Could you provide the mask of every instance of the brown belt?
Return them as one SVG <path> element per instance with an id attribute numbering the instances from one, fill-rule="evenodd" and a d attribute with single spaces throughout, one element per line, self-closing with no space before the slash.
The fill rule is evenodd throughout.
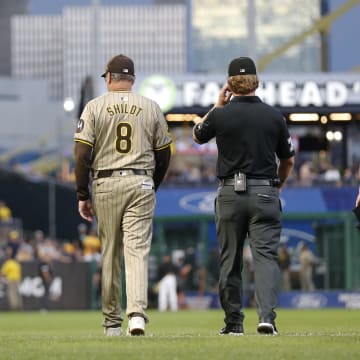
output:
<path id="1" fill-rule="evenodd" d="M 96 173 L 95 171 L 96 177 L 97 178 L 105 178 L 114 176 L 115 177 L 119 176 L 140 175 L 148 175 L 148 173 L 146 170 L 138 169 L 116 169 L 114 170 L 100 170 Z"/>

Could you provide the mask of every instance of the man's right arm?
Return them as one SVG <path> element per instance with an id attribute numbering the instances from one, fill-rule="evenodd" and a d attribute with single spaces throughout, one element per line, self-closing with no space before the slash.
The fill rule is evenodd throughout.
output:
<path id="1" fill-rule="evenodd" d="M 91 163 L 92 149 L 92 145 L 79 141 L 75 141 L 74 151 L 75 167 L 75 173 L 77 196 L 77 200 L 85 200 L 89 199 L 89 183 Z"/>
<path id="2" fill-rule="evenodd" d="M 202 117 L 197 116 L 192 120 L 195 124 L 193 128 L 192 136 L 194 141 L 199 144 L 206 142 L 207 141 L 202 141 L 199 137 L 202 127 L 208 116 L 215 108 L 221 107 L 228 103 L 231 99 L 232 93 L 229 88 L 228 84 L 225 84 L 220 91 L 216 104 Z"/>

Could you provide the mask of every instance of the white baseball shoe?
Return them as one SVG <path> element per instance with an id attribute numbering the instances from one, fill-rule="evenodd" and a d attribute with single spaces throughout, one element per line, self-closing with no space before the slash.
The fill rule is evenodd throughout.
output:
<path id="1" fill-rule="evenodd" d="M 278 331 L 275 325 L 275 322 L 270 320 L 265 320 L 261 319 L 259 323 L 257 328 L 257 332 L 262 335 L 278 335 Z"/>
<path id="2" fill-rule="evenodd" d="M 122 331 L 121 327 L 112 327 L 114 328 L 108 327 L 110 328 L 104 328 L 104 332 L 105 336 L 120 336 L 122 335 Z"/>
<path id="3" fill-rule="evenodd" d="M 145 334 L 145 320 L 143 317 L 139 316 L 134 316 L 129 319 L 129 321 L 126 335 L 129 336 L 144 336 Z"/>

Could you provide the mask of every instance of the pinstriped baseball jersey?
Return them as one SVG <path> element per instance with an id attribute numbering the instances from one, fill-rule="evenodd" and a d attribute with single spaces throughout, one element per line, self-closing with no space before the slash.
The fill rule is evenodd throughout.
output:
<path id="1" fill-rule="evenodd" d="M 156 102 L 130 91 L 111 91 L 90 101 L 86 106 L 78 122 L 74 140 L 82 142 L 93 146 L 93 158 L 92 167 L 94 171 L 101 170 L 124 168 L 134 168 L 148 170 L 153 170 L 155 164 L 153 151 L 165 147 L 171 143 L 171 137 L 163 114 Z"/>

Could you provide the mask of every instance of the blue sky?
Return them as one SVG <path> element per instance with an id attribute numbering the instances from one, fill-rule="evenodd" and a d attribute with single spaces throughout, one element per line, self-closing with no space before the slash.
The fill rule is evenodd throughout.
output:
<path id="1" fill-rule="evenodd" d="M 330 30 L 329 44 L 330 70 L 336 72 L 348 71 L 360 65 L 360 42 L 356 37 L 359 32 L 360 16 L 360 1 L 359 4 L 342 17 L 335 21 Z M 29 5 L 30 12 L 34 14 L 59 14 L 64 6 L 73 5 L 87 5 L 91 4 L 92 0 L 30 0 Z M 105 5 L 134 4 L 144 3 L 151 4 L 153 0 L 100 0 L 101 4 Z M 330 11 L 333 11 L 346 2 L 348 0 L 329 0 Z"/>

